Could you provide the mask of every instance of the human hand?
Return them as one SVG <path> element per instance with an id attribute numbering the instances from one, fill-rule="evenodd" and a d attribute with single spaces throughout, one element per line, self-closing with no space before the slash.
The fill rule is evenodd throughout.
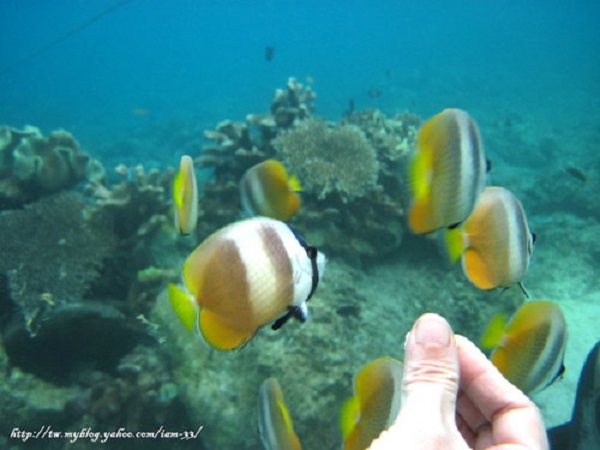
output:
<path id="1" fill-rule="evenodd" d="M 441 317 L 435 314 L 424 314 L 415 324 L 406 339 L 403 382 L 402 406 L 395 423 L 370 445 L 369 450 L 409 449 L 414 450 L 453 449 L 485 449 L 502 450 L 548 449 L 547 437 L 540 412 L 529 398 L 506 380 L 473 343 L 461 336 L 454 336 L 448 323 Z"/>

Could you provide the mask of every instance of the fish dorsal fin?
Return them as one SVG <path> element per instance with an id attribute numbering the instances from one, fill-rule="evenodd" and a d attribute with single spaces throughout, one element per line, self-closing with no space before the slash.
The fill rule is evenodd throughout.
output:
<path id="1" fill-rule="evenodd" d="M 493 316 L 485 330 L 480 340 L 480 346 L 484 349 L 491 349 L 499 345 L 502 339 L 506 332 L 506 315 L 502 313 L 499 313 Z"/>
<path id="2" fill-rule="evenodd" d="M 413 160 L 410 168 L 409 179 L 412 190 L 417 201 L 422 201 L 430 195 L 431 187 L 431 182 L 430 175 L 433 163 L 433 153 L 429 150 L 425 150 L 416 155 Z"/>

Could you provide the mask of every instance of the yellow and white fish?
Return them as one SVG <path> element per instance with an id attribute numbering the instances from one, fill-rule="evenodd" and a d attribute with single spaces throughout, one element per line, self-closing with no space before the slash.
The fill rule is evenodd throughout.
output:
<path id="1" fill-rule="evenodd" d="M 259 328 L 274 321 L 272 329 L 279 329 L 289 318 L 293 317 L 303 322 L 307 319 L 308 312 L 306 303 L 314 293 L 324 270 L 326 260 L 324 255 L 309 245 L 285 223 L 264 217 L 258 217 L 235 222 L 213 233 L 193 251 L 184 263 L 182 274 L 185 290 L 173 284 L 169 285 L 169 297 L 174 310 L 188 330 L 197 329 L 207 343 L 218 349 L 229 350 L 237 348 L 249 341 Z"/>
<path id="2" fill-rule="evenodd" d="M 176 230 L 182 235 L 191 234 L 196 228 L 198 217 L 198 194 L 196 177 L 192 158 L 187 155 L 182 155 L 180 162 L 180 167 L 173 180 L 173 198 L 175 209 L 174 213 Z"/>
<path id="3" fill-rule="evenodd" d="M 294 430 L 290 414 L 284 400 L 283 393 L 277 379 L 273 378 L 267 378 L 261 385 L 259 389 L 258 420 L 259 435 L 265 450 L 301 450 L 301 444 Z"/>
<path id="4" fill-rule="evenodd" d="M 515 313 L 507 324 L 503 315 L 497 315 L 491 321 L 480 342 L 482 348 L 493 350 L 490 356 L 491 361 L 508 380 L 527 394 L 534 393 L 551 384 L 564 370 L 563 362 L 567 336 L 567 326 L 563 313 L 557 304 L 547 301 L 530 301 L 523 304 Z"/>
<path id="5" fill-rule="evenodd" d="M 447 231 L 446 238 L 451 260 L 462 259 L 463 270 L 468 279 L 478 288 L 487 290 L 499 287 L 507 287 L 517 282 L 526 294 L 522 281 L 527 271 L 532 254 L 535 237 L 530 231 L 525 212 L 521 203 L 510 191 L 502 187 L 487 187 L 482 193 L 473 212 L 461 227 Z"/>
<path id="6" fill-rule="evenodd" d="M 381 433 L 392 425 L 400 409 L 401 403 L 401 390 L 403 367 L 402 362 L 390 357 L 383 357 L 370 362 L 362 368 L 355 378 L 354 387 L 354 396 L 347 400 L 343 407 L 340 419 L 345 450 L 362 450 L 368 448 L 374 439 L 378 437 Z"/>
<path id="7" fill-rule="evenodd" d="M 296 176 L 289 176 L 283 164 L 278 161 L 270 159 L 255 165 L 246 171 L 240 182 L 240 192 L 242 207 L 245 213 L 250 216 L 264 216 L 284 221 L 288 220 L 298 212 L 302 201 L 297 193 L 302 189 Z"/>
<path id="8" fill-rule="evenodd" d="M 473 209 L 484 186 L 487 165 L 478 125 L 468 113 L 459 109 L 446 109 L 428 120 L 419 130 L 415 155 L 410 168 L 409 179 L 412 200 L 408 217 L 409 226 L 412 231 L 419 234 L 430 233 L 439 229 L 455 226 L 465 220 Z"/>

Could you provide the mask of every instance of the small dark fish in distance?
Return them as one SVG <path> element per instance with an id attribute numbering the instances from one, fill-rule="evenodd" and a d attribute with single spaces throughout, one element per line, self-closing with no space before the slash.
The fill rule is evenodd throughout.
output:
<path id="1" fill-rule="evenodd" d="M 275 55 L 275 47 L 273 46 L 265 46 L 264 53 L 264 57 L 266 61 L 271 61 L 274 59 Z"/>
<path id="2" fill-rule="evenodd" d="M 367 95 L 371 98 L 377 98 L 381 97 L 382 93 L 379 89 L 375 88 L 371 88 L 367 93 Z"/>
<path id="3" fill-rule="evenodd" d="M 574 166 L 567 166 L 565 169 L 566 172 L 574 178 L 584 183 L 587 181 L 587 175 L 580 169 Z"/>

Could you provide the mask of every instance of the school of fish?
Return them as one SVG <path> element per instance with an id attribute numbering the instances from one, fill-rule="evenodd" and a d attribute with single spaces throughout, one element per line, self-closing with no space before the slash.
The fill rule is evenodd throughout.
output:
<path id="1" fill-rule="evenodd" d="M 300 210 L 302 188 L 296 176 L 289 174 L 280 161 L 266 160 L 248 169 L 239 182 L 241 219 L 214 232 L 189 255 L 182 267 L 182 283 L 168 285 L 169 299 L 176 314 L 187 329 L 196 333 L 207 345 L 220 350 L 233 350 L 245 346 L 263 326 L 270 324 L 273 330 L 279 329 L 292 317 L 303 323 L 308 319 L 307 302 L 313 297 L 324 272 L 326 261 L 324 254 L 307 243 L 287 222 Z M 486 175 L 490 168 L 477 122 L 462 109 L 446 109 L 425 122 L 419 130 L 414 154 L 409 169 L 410 206 L 407 216 L 408 227 L 416 234 L 440 236 L 451 261 L 460 261 L 465 278 L 478 289 L 487 290 L 517 285 L 530 297 L 523 284 L 533 253 L 535 235 L 530 231 L 524 207 L 514 193 L 501 186 L 486 186 Z M 502 314 L 492 318 L 480 342 L 482 348 L 491 350 L 490 361 L 515 385 L 530 395 L 550 385 L 562 373 L 567 334 L 566 322 L 559 305 L 548 301 L 525 301 L 508 322 Z M 345 450 L 366 449 L 375 438 L 393 422 L 401 406 L 402 362 L 384 356 L 365 365 L 355 377 L 355 394 L 343 406 L 340 419 Z M 290 413 L 284 401 L 282 389 L 276 378 L 267 378 L 260 387 L 258 408 L 259 434 L 265 449 L 301 449 L 300 441 L 294 430 Z M 173 183 L 175 228 L 179 234 L 192 234 L 196 227 L 199 202 L 193 160 L 184 155 Z"/>

